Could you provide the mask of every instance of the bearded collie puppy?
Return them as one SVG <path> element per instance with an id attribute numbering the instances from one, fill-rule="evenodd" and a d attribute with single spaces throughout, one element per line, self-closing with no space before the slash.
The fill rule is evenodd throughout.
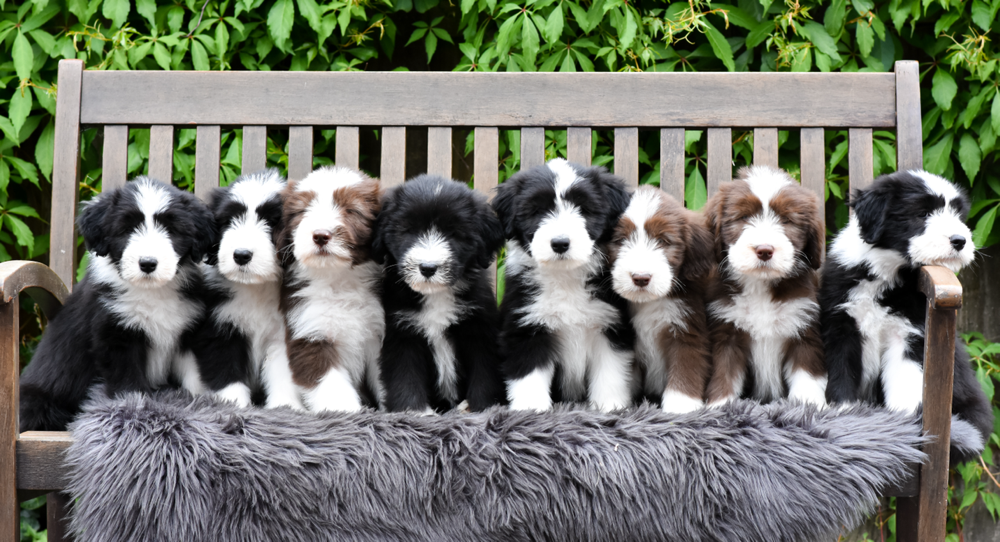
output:
<path id="1" fill-rule="evenodd" d="M 903 171 L 881 176 L 868 188 L 854 192 L 849 200 L 854 213 L 832 244 L 825 267 L 820 301 L 822 310 L 822 329 L 829 380 L 826 397 L 832 402 L 867 401 L 905 412 L 916 412 L 922 403 L 923 380 L 924 329 L 927 299 L 918 289 L 919 271 L 922 265 L 940 265 L 956 272 L 975 258 L 971 234 L 965 223 L 970 204 L 964 192 L 941 177 L 922 171 Z M 958 338 L 955 350 L 952 410 L 957 417 L 953 422 L 952 459 L 954 463 L 977 456 L 993 428 L 993 412 L 972 370 L 963 344 Z M 980 441 L 957 446 L 960 434 L 981 435 Z M 969 423 L 978 431 L 967 431 Z"/>
<path id="2" fill-rule="evenodd" d="M 664 411 L 675 413 L 689 412 L 701 408 L 710 370 L 710 355 L 704 298 L 706 278 L 714 265 L 714 241 L 701 215 L 684 209 L 682 205 L 658 188 L 643 185 L 633 195 L 615 230 L 610 252 L 611 274 L 614 290 L 628 301 L 631 322 L 636 334 L 635 355 L 641 377 L 636 382 L 643 396 L 659 399 Z"/>
<path id="3" fill-rule="evenodd" d="M 209 254 L 208 265 L 203 266 L 205 281 L 206 321 L 195 334 L 194 350 L 203 382 L 217 396 L 243 406 L 250 406 L 253 392 L 265 392 L 267 406 L 287 406 L 302 408 L 297 389 L 293 384 L 285 348 L 285 327 L 279 304 L 282 273 L 276 247 L 282 213 L 281 192 L 286 184 L 275 168 L 240 177 L 228 187 L 214 190 L 209 203 L 219 235 L 219 241 Z"/>
<path id="4" fill-rule="evenodd" d="M 497 343 L 499 315 L 487 269 L 504 242 L 500 223 L 484 197 L 458 182 L 432 175 L 422 175 L 391 190 L 383 198 L 373 245 L 376 260 L 384 260 L 386 267 L 382 287 L 382 300 L 385 311 L 386 327 L 380 363 L 386 408 L 391 411 L 450 410 L 466 400 L 471 410 L 478 411 L 503 401 L 504 389 Z"/>
<path id="5" fill-rule="evenodd" d="M 356 411 L 362 408 L 362 395 L 368 396 L 374 405 L 381 397 L 378 361 L 385 325 L 379 290 L 383 267 L 371 258 L 372 227 L 380 208 L 380 190 L 378 181 L 350 168 L 332 166 L 317 169 L 300 181 L 290 181 L 283 192 L 284 209 L 278 247 L 284 269 L 280 303 L 285 322 L 287 355 L 294 383 L 301 388 L 304 405 L 311 410 Z"/>
<path id="6" fill-rule="evenodd" d="M 78 228 L 85 240 L 90 257 L 86 275 L 76 287 L 60 312 L 50 321 L 34 357 L 20 380 L 20 430 L 62 430 L 76 416 L 92 385 L 101 383 L 109 396 L 128 391 L 150 391 L 174 381 L 195 394 L 203 390 L 188 338 L 202 317 L 201 287 L 202 279 L 198 265 L 214 243 L 215 235 L 211 213 L 194 195 L 146 177 L 139 177 L 118 189 L 102 194 L 85 205 L 78 219 Z"/>
<path id="7" fill-rule="evenodd" d="M 705 205 L 705 216 L 715 239 L 715 251 L 719 265 L 708 295 L 710 334 L 714 366 L 707 393 L 708 404 L 716 405 L 738 397 L 748 397 L 761 401 L 770 401 L 784 397 L 823 406 L 827 379 L 819 330 L 817 297 L 825 229 L 819 218 L 819 199 L 781 170 L 763 166 L 741 168 L 738 178 L 721 186 L 719 191 Z"/>
<path id="8" fill-rule="evenodd" d="M 594 407 L 606 411 L 624 408 L 631 403 L 630 381 L 634 335 L 628 321 L 628 304 L 612 290 L 607 255 L 612 234 L 630 199 L 622 181 L 602 168 L 578 166 L 559 159 L 514 175 L 499 187 L 493 203 L 506 235 L 506 283 L 502 306 L 501 354 L 511 409 L 549 410 L 555 400 L 588 401 Z"/>

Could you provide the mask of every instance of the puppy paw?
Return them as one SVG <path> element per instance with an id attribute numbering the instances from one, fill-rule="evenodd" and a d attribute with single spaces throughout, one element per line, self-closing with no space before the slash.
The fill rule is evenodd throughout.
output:
<path id="1" fill-rule="evenodd" d="M 251 406 L 251 392 L 248 386 L 242 383 L 233 383 L 220 390 L 215 392 L 215 396 L 219 399 L 233 403 L 237 406 L 244 408 Z"/>
<path id="2" fill-rule="evenodd" d="M 667 389 L 664 393 L 662 400 L 662 410 L 667 413 L 680 414 L 688 413 L 704 407 L 704 402 L 699 398 L 692 397 L 682 392 Z"/>

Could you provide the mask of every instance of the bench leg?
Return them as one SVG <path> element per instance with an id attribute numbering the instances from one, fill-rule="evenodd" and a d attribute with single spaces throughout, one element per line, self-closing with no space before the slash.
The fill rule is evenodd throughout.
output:
<path id="1" fill-rule="evenodd" d="M 0 298 L 0 539 L 20 540 L 19 519 L 20 510 L 16 488 L 16 444 L 18 433 L 18 399 L 19 353 L 18 335 L 19 325 L 18 303 L 16 298 L 7 304 Z M 3 531 L 9 534 L 2 535 Z"/>
<path id="2" fill-rule="evenodd" d="M 47 540 L 50 542 L 71 542 L 72 538 L 69 528 L 69 519 L 68 515 L 70 500 L 68 496 L 61 492 L 52 492 L 47 495 L 46 509 L 47 521 Z"/>

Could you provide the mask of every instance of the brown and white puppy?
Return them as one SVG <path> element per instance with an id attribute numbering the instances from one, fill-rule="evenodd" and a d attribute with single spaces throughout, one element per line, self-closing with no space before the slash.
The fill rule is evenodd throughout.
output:
<path id="1" fill-rule="evenodd" d="M 704 406 L 703 398 L 710 371 L 710 353 L 704 300 L 705 282 L 714 264 L 714 241 L 701 216 L 688 210 L 660 189 L 643 185 L 634 194 L 615 231 L 610 252 L 613 288 L 620 295 L 628 300 L 631 322 L 636 333 L 636 361 L 643 378 L 633 381 L 641 386 L 640 394 L 651 397 L 660 396 L 663 411 L 675 413 L 689 412 Z"/>
<path id="2" fill-rule="evenodd" d="M 817 289 L 826 230 L 819 218 L 819 201 L 815 195 L 800 186 L 784 171 L 764 166 L 742 168 L 737 179 L 723 185 L 705 206 L 706 219 L 715 237 L 716 258 L 720 262 L 708 295 L 709 322 L 714 366 L 707 393 L 708 404 L 717 405 L 738 397 L 769 401 L 785 397 L 824 406 L 827 380 L 818 325 Z"/>
<path id="3" fill-rule="evenodd" d="M 281 295 L 281 308 L 285 318 L 287 353 L 294 382 L 301 390 L 305 406 L 311 410 L 357 411 L 362 407 L 361 392 L 366 391 L 381 398 L 378 360 L 385 324 L 379 290 L 383 266 L 371 260 L 371 243 L 373 223 L 380 209 L 379 182 L 351 169 L 333 166 L 317 169 L 299 182 L 290 181 L 284 192 L 283 226 L 279 239 L 279 250 L 285 270 Z"/>

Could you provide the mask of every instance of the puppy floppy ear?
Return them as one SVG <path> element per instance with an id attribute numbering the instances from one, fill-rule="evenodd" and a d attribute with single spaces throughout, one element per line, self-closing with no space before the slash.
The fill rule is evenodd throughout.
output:
<path id="1" fill-rule="evenodd" d="M 686 248 L 681 273 L 685 280 L 696 280 L 704 277 L 710 272 L 715 262 L 715 240 L 713 234 L 706 226 L 704 217 L 691 211 L 685 211 L 685 215 L 688 225 L 688 237 L 686 241 Z"/>
<path id="2" fill-rule="evenodd" d="M 626 190 L 624 180 L 621 178 L 608 172 L 603 168 L 599 168 L 599 177 L 605 188 L 606 203 L 609 207 L 608 224 L 608 231 L 611 231 L 617 224 L 622 215 L 628 207 L 631 199 L 631 194 Z"/>
<path id="3" fill-rule="evenodd" d="M 220 233 L 217 219 L 222 207 L 225 202 L 230 191 L 229 187 L 223 188 L 216 188 L 209 194 L 208 208 L 213 218 L 213 223 L 215 231 Z M 219 243 L 222 239 L 216 239 L 206 254 L 206 263 L 213 266 L 218 264 Z"/>
<path id="4" fill-rule="evenodd" d="M 813 269 L 819 269 L 822 265 L 824 250 L 826 239 L 826 230 L 825 225 L 821 220 L 818 212 L 820 203 L 818 198 L 812 197 L 816 202 L 816 206 L 812 215 L 812 219 L 808 224 L 806 234 L 806 243 L 803 252 L 809 263 Z"/>
<path id="5" fill-rule="evenodd" d="M 385 263 L 389 255 L 387 244 L 387 229 L 388 223 L 396 208 L 396 196 L 397 191 L 402 189 L 402 185 L 388 190 L 381 196 L 381 209 L 378 214 L 373 226 L 371 256 L 372 260 L 378 263 Z"/>
<path id="6" fill-rule="evenodd" d="M 494 258 L 503 246 L 505 240 L 503 227 L 500 221 L 488 204 L 484 202 L 480 205 L 479 219 L 479 234 L 483 249 L 479 251 L 478 260 L 479 267 L 486 269 L 491 264 Z"/>
<path id="7" fill-rule="evenodd" d="M 110 251 L 105 224 L 106 216 L 115 201 L 121 200 L 120 189 L 108 193 L 99 195 L 84 204 L 77 218 L 77 226 L 80 234 L 83 235 L 86 247 L 98 256 L 107 256 Z"/>
<path id="8" fill-rule="evenodd" d="M 516 214 L 517 210 L 515 201 L 521 189 L 522 180 L 526 172 L 519 172 L 505 181 L 496 188 L 496 195 L 491 204 L 501 225 L 504 238 L 508 239 L 512 239 L 516 237 Z"/>
<path id="9" fill-rule="evenodd" d="M 861 236 L 866 243 L 874 245 L 880 241 L 886 228 L 888 213 L 892 200 L 891 194 L 879 185 L 866 189 L 856 190 L 849 196 L 848 206 L 853 209 L 858 220 Z"/>
<path id="10" fill-rule="evenodd" d="M 191 220 L 191 230 L 194 238 L 188 254 L 193 262 L 201 263 L 204 257 L 212 251 L 213 246 L 218 245 L 218 234 L 213 215 L 207 206 L 191 193 L 179 190 L 175 191 L 180 194 L 181 202 L 186 209 Z"/>
<path id="11" fill-rule="evenodd" d="M 702 212 L 705 220 L 705 225 L 709 233 L 713 238 L 714 251 L 716 263 L 721 262 L 723 250 L 722 230 L 722 218 L 725 202 L 727 198 L 728 188 L 725 182 L 716 193 L 706 202 Z"/>

